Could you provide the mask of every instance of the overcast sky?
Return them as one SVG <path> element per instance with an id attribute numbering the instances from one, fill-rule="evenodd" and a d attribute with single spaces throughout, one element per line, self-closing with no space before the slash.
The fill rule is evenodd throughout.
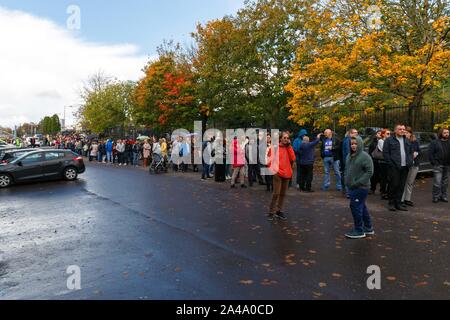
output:
<path id="1" fill-rule="evenodd" d="M 32 121 L 37 122 L 47 115 L 59 114 L 62 119 L 65 106 L 80 104 L 79 93 L 85 80 L 91 75 L 99 71 L 122 80 L 138 80 L 142 75 L 141 70 L 148 60 L 156 55 L 156 47 L 162 43 L 164 39 L 172 39 L 183 44 L 190 44 L 190 32 L 194 31 L 197 23 L 235 13 L 243 5 L 243 0 L 172 0 L 168 1 L 144 0 L 118 1 L 94 0 L 82 0 L 71 2 L 56 0 L 27 1 L 23 0 L 0 0 L 0 125 L 12 127 L 19 124 Z M 67 20 L 72 15 L 65 12 L 72 2 L 80 8 L 80 30 L 72 30 L 67 27 Z M 74 121 L 71 109 L 67 108 L 67 121 L 70 126 Z M 77 26 L 72 18 L 72 26 Z"/>

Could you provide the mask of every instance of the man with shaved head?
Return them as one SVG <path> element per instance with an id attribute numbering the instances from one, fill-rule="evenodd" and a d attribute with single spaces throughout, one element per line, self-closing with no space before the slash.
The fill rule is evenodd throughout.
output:
<path id="1" fill-rule="evenodd" d="M 342 191 L 341 164 L 341 142 L 335 135 L 331 129 L 326 129 L 322 138 L 321 155 L 323 159 L 325 171 L 324 181 L 323 185 L 322 190 L 326 191 L 330 189 L 331 183 L 330 173 L 332 168 L 335 174 L 336 182 L 336 186 L 338 191 Z"/>

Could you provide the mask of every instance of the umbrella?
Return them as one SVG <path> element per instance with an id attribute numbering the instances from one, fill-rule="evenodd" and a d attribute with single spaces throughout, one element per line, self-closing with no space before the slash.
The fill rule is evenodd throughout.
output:
<path id="1" fill-rule="evenodd" d="M 136 139 L 140 141 L 148 140 L 151 138 L 147 136 L 140 136 Z"/>

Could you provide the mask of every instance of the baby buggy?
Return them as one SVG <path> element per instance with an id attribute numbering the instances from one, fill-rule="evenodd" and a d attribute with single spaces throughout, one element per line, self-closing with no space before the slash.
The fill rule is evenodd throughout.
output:
<path id="1" fill-rule="evenodd" d="M 157 174 L 161 172 L 167 172 L 164 159 L 161 155 L 157 153 L 153 153 L 151 165 L 150 164 L 149 170 L 150 174 L 155 173 L 153 174 Z"/>

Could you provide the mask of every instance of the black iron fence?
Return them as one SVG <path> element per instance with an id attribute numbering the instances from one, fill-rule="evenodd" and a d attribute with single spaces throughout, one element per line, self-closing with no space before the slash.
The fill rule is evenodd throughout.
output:
<path id="1" fill-rule="evenodd" d="M 413 127 L 415 131 L 433 131 L 436 125 L 445 122 L 450 117 L 450 105 L 439 107 L 429 105 L 425 105 L 416 109 L 407 108 L 407 106 L 386 108 L 381 110 L 376 110 L 371 112 L 367 112 L 364 110 L 360 110 L 356 111 L 359 116 L 357 126 L 364 127 L 373 127 L 392 128 L 400 122 Z"/>

